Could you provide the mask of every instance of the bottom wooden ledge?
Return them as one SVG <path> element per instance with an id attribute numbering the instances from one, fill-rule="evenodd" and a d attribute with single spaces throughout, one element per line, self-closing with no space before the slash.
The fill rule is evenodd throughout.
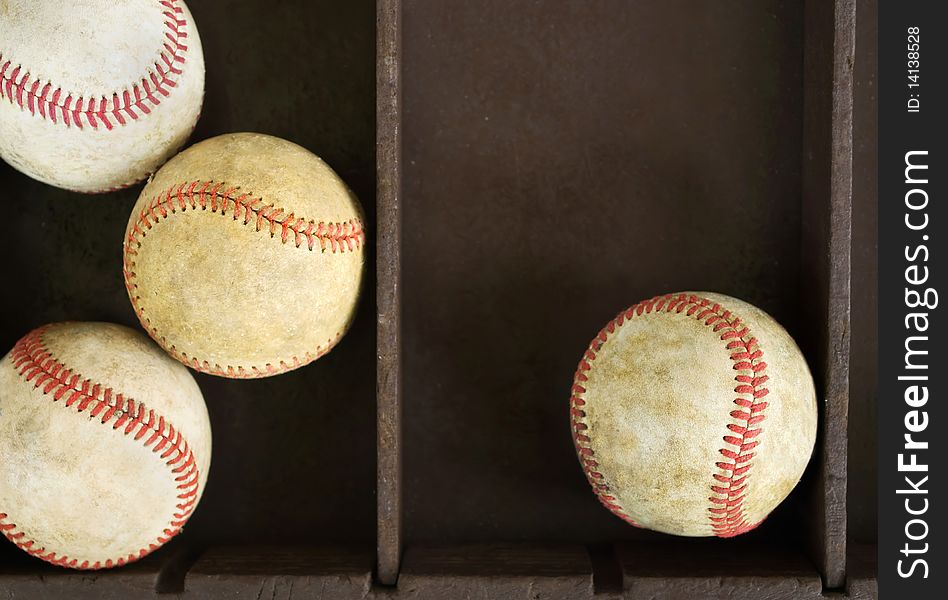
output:
<path id="1" fill-rule="evenodd" d="M 54 566 L 26 554 L 13 546 L 5 544 L 0 553 L 0 595 L 9 598 L 56 600 L 123 600 L 154 599 L 157 591 L 173 591 L 190 561 L 189 551 L 185 547 L 173 545 L 162 548 L 141 560 L 121 568 L 92 571 L 80 571 Z"/>
<path id="2" fill-rule="evenodd" d="M 721 599 L 776 599 L 799 600 L 832 598 L 877 599 L 874 561 L 865 558 L 875 553 L 875 547 L 856 548 L 850 558 L 850 573 L 846 590 L 823 590 L 821 578 L 815 567 L 803 553 L 791 547 L 779 547 L 738 540 L 701 539 L 695 540 L 616 545 L 616 554 L 623 572 L 623 599 L 643 598 L 668 600 Z"/>
<path id="3" fill-rule="evenodd" d="M 846 590 L 823 592 L 819 574 L 802 552 L 736 540 L 665 540 L 586 547 L 575 544 L 544 545 L 504 544 L 461 546 L 413 546 L 406 550 L 397 587 L 382 587 L 373 584 L 374 557 L 370 549 L 326 549 L 310 547 L 213 547 L 200 554 L 175 543 L 130 566 L 106 571 L 82 572 L 54 567 L 10 547 L 0 549 L 0 595 L 8 598 L 90 600 L 254 598 L 356 600 L 452 600 L 456 599 L 499 600 L 676 600 L 756 598 L 770 600 L 845 599 L 874 600 L 877 596 L 875 546 L 851 547 Z"/>
<path id="4" fill-rule="evenodd" d="M 846 590 L 823 591 L 821 578 L 815 567 L 802 551 L 793 547 L 777 547 L 744 540 L 676 539 L 585 548 L 578 545 L 533 546 L 507 544 L 446 547 L 409 547 L 405 554 L 398 586 L 390 595 L 414 600 L 467 598 L 508 600 L 569 599 L 606 600 L 694 600 L 698 599 L 817 600 L 850 598 L 864 600 L 877 599 L 873 546 L 858 550 L 850 561 L 852 570 Z"/>
<path id="5" fill-rule="evenodd" d="M 184 581 L 184 598 L 276 598 L 288 600 L 321 598 L 345 600 L 366 598 L 372 592 L 372 571 L 374 559 L 370 552 L 351 549 L 333 549 L 253 546 L 249 547 L 219 547 L 210 549 L 201 556 L 189 571 Z"/>
<path id="6" fill-rule="evenodd" d="M 617 555 L 622 567 L 625 598 L 661 598 L 670 600 L 704 598 L 710 599 L 781 598 L 800 600 L 822 597 L 822 581 L 816 569 L 801 552 L 787 549 L 753 545 L 737 540 L 697 539 L 684 542 L 636 544 L 622 544 L 617 547 Z"/>
<path id="7" fill-rule="evenodd" d="M 13 599 L 74 600 L 208 599 L 255 598 L 276 598 L 287 600 L 327 598 L 335 600 L 362 599 L 372 594 L 372 571 L 374 558 L 370 550 L 254 546 L 240 547 L 213 547 L 201 553 L 191 550 L 185 545 L 171 544 L 137 562 L 118 569 L 94 571 L 78 571 L 51 566 L 12 547 L 0 549 L 0 596 Z"/>
<path id="8" fill-rule="evenodd" d="M 593 578 L 589 556 L 583 546 L 573 545 L 533 546 L 519 545 L 478 545 L 453 547 L 413 547 L 406 551 L 397 587 L 398 595 L 420 600 L 444 600 L 458 598 L 493 598 L 509 600 L 547 598 L 568 599 L 591 598 L 593 593 Z"/>

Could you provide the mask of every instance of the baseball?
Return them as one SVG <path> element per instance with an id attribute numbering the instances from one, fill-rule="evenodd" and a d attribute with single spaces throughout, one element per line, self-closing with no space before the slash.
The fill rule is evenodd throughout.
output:
<path id="1" fill-rule="evenodd" d="M 144 328 L 168 353 L 196 370 L 225 377 L 246 378 L 269 376 L 300 367 L 327 353 L 345 333 L 353 317 L 360 289 L 364 258 L 361 210 L 357 200 L 331 168 L 310 152 L 290 142 L 260 134 L 243 133 L 220 136 L 195 145 L 168 162 L 144 189 L 127 226 L 124 250 L 124 276 L 131 302 Z"/>
<path id="2" fill-rule="evenodd" d="M 0 4 L 0 157 L 17 169 L 42 182 L 75 191 L 94 193 L 125 187 L 145 178 L 185 143 L 200 114 L 204 89 L 204 63 L 201 44 L 192 16 L 183 0 L 3 0 Z"/>
<path id="3" fill-rule="evenodd" d="M 630 307 L 605 326 L 588 347 L 575 373 L 570 406 L 572 432 L 577 453 L 590 484 L 603 505 L 632 525 L 677 535 L 731 537 L 754 529 L 790 493 L 802 475 L 814 447 L 818 419 L 814 383 L 802 353 L 787 332 L 762 310 L 734 298 L 714 293 L 686 292 L 659 296 Z"/>
<path id="4" fill-rule="evenodd" d="M 24 336 L 3 359 L 0 368 L 0 497 L 0 531 L 21 549 L 52 564 L 81 569 L 98 569 L 124 565 L 145 556 L 179 533 L 201 498 L 210 465 L 211 434 L 207 411 L 199 388 L 188 371 L 165 354 L 143 335 L 121 326 L 102 323 L 62 323 L 41 327 Z"/>

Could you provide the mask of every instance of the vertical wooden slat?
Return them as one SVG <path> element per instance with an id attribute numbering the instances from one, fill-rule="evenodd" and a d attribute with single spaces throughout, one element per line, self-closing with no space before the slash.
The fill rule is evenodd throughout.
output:
<path id="1" fill-rule="evenodd" d="M 378 459 L 377 466 L 378 522 L 377 526 L 378 578 L 383 585 L 394 585 L 398 577 L 402 544 L 401 471 L 401 377 L 400 344 L 400 225 L 399 205 L 400 185 L 400 87 L 399 82 L 400 0 L 377 0 L 377 174 L 378 184 L 377 207 L 378 220 L 377 271 L 377 347 Z"/>
<path id="2" fill-rule="evenodd" d="M 850 288 L 853 70 L 855 38 L 855 0 L 808 0 L 805 4 L 805 43 L 804 62 L 805 84 L 803 153 L 803 274 L 801 308 L 808 322 L 814 325 L 805 329 L 804 345 L 811 359 L 823 402 L 820 439 L 814 458 L 817 463 L 816 482 L 809 502 L 810 524 L 808 539 L 810 554 L 822 573 L 824 588 L 841 590 L 846 580 L 846 498 L 850 328 Z"/>

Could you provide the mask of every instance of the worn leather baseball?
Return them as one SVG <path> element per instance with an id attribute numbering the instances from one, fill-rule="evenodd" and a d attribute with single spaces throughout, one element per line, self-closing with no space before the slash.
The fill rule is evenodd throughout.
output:
<path id="1" fill-rule="evenodd" d="M 790 493 L 802 475 L 814 447 L 818 418 L 813 380 L 801 352 L 789 334 L 765 312 L 745 302 L 721 294 L 686 292 L 655 297 L 624 310 L 593 339 L 576 370 L 570 406 L 573 437 L 580 461 L 596 495 L 607 508 L 630 524 L 675 535 L 732 537 L 755 528 Z"/>
<path id="2" fill-rule="evenodd" d="M 174 537 L 192 514 L 203 492 L 211 457 L 211 433 L 207 411 L 199 388 L 188 371 L 165 354 L 143 335 L 125 327 L 104 323 L 62 323 L 40 327 L 21 339 L 0 363 L 0 532 L 27 553 L 61 566 L 84 569 L 119 566 L 141 558 Z"/>
<path id="3" fill-rule="evenodd" d="M 200 37 L 184 0 L 0 0 L 0 157 L 25 174 L 52 185 L 81 192 L 100 192 L 129 185 L 147 177 L 184 144 L 199 116 L 203 99 L 205 70 Z"/>
<path id="4" fill-rule="evenodd" d="M 310 152 L 290 142 L 261 134 L 226 134 L 195 145 L 168 162 L 146 187 L 131 214 L 125 241 L 125 281 L 130 298 L 143 326 L 168 353 L 197 370 L 220 376 L 243 378 L 269 376 L 302 366 L 325 354 L 340 340 L 354 317 L 364 262 L 362 217 L 358 201 L 331 168 Z"/>

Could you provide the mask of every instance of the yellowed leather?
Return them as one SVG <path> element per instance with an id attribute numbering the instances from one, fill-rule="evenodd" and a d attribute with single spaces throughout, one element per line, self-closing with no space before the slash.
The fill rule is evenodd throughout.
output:
<path id="1" fill-rule="evenodd" d="M 245 133 L 224 135 L 199 143 L 168 162 L 147 185 L 133 210 L 126 233 L 125 266 L 128 292 L 145 329 L 173 356 L 199 370 L 228 377 L 256 377 L 270 375 L 301 366 L 328 352 L 346 331 L 355 312 L 365 256 L 359 203 L 338 176 L 319 158 L 295 144 L 269 136 Z M 298 234 L 308 223 L 323 223 L 336 231 L 337 244 L 328 235 L 318 238 Z M 300 224 L 295 232 L 282 226 Z M 253 201 L 256 212 L 246 208 Z"/>
<path id="2" fill-rule="evenodd" d="M 685 536 L 737 535 L 757 525 L 792 491 L 807 465 L 815 443 L 817 412 L 814 383 L 802 354 L 788 333 L 763 311 L 737 299 L 715 293 L 685 292 L 651 304 L 650 310 L 623 312 L 620 319 L 609 324 L 592 344 L 577 373 L 572 401 L 574 438 L 589 480 L 606 506 L 640 527 Z M 753 390 L 734 391 L 743 384 L 734 377 L 755 377 L 754 366 L 766 363 L 755 375 L 769 377 L 753 389 L 768 391 L 755 401 Z M 737 339 L 747 342 L 757 340 L 747 352 L 762 351 L 762 356 L 748 361 L 733 357 L 746 350 L 726 347 Z M 749 426 L 746 419 L 731 415 L 735 412 L 764 416 L 763 421 Z M 720 463 L 750 467 L 738 477 L 729 476 L 735 470 L 719 467 Z M 725 436 L 738 439 L 742 444 L 760 443 L 741 452 L 741 446 L 726 442 Z M 727 426 L 746 427 L 752 438 L 730 430 Z M 729 331 L 740 333 L 747 328 L 743 336 L 720 339 Z M 753 413 L 734 401 L 753 402 Z M 724 514 L 711 512 L 724 506 L 730 510 Z M 721 449 L 738 453 L 732 460 Z"/>
<path id="3" fill-rule="evenodd" d="M 33 555 L 64 566 L 92 568 L 120 565 L 151 551 L 183 526 L 203 492 L 210 465 L 212 440 L 209 420 L 201 392 L 189 372 L 141 334 L 125 327 L 102 323 L 69 323 L 46 326 L 24 337 L 0 364 L 0 531 Z M 185 467 L 191 457 L 197 471 Z"/>

